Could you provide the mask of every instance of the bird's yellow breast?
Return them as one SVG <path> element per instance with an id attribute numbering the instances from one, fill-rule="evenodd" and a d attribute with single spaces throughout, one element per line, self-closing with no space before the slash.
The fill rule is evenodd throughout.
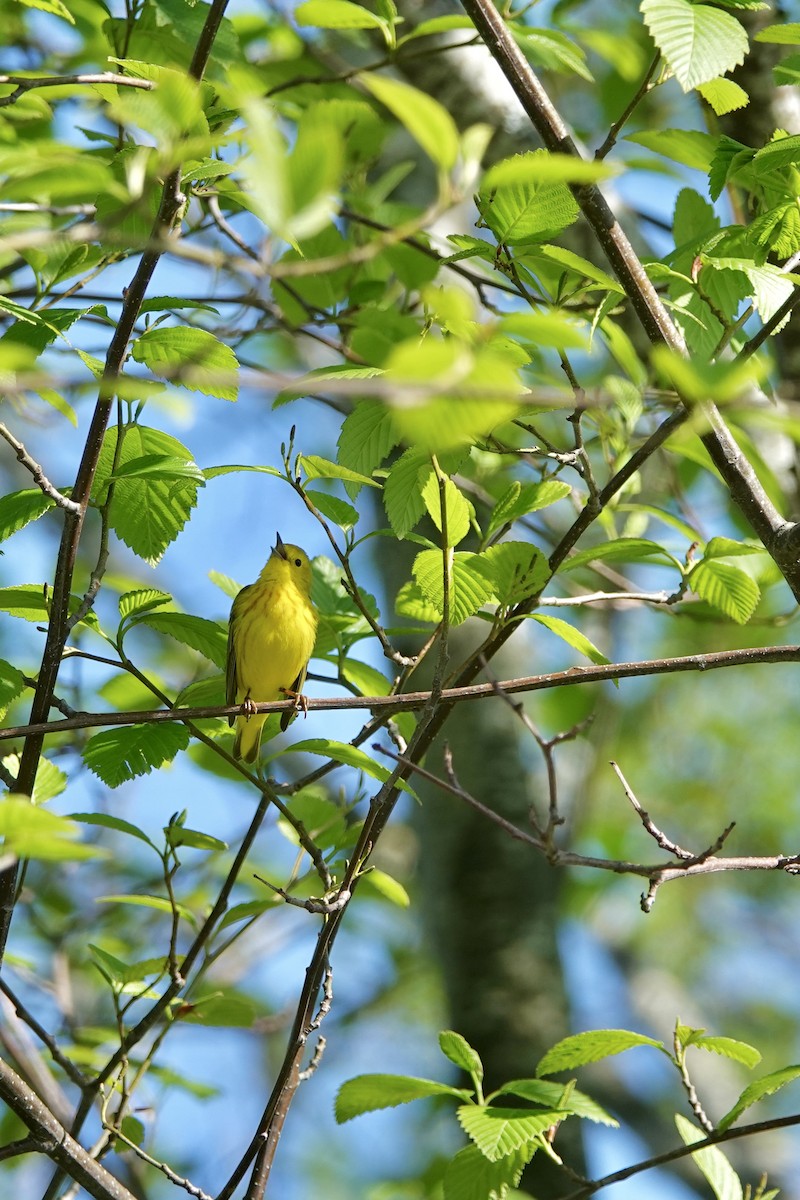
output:
<path id="1" fill-rule="evenodd" d="M 308 597 L 290 582 L 261 579 L 250 587 L 241 602 L 234 629 L 234 644 L 237 666 L 237 701 L 248 697 L 255 702 L 265 702 L 282 698 L 280 688 L 291 688 L 312 654 L 316 635 L 317 615 Z"/>

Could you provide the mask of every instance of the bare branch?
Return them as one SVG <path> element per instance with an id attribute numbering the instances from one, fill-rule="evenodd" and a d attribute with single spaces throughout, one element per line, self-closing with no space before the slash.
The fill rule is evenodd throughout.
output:
<path id="1" fill-rule="evenodd" d="M 25 447 L 8 429 L 4 424 L 0 422 L 0 436 L 12 447 L 18 460 L 31 474 L 35 483 L 48 498 L 52 499 L 57 506 L 71 513 L 76 513 L 80 512 L 80 506 L 74 501 L 59 491 L 46 477 L 42 468 L 28 453 Z"/>

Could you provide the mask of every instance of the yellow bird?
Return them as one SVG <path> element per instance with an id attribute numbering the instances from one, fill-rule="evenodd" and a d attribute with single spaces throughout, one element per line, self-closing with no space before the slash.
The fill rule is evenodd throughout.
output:
<path id="1" fill-rule="evenodd" d="M 226 704 L 242 704 L 243 715 L 229 717 L 229 725 L 237 725 L 233 754 L 249 764 L 258 758 L 265 715 L 252 715 L 252 705 L 282 699 L 287 695 L 300 695 L 315 642 L 318 614 L 310 599 L 312 573 L 308 556 L 298 546 L 284 543 L 278 533 L 275 546 L 256 583 L 243 587 L 233 602 L 229 623 L 226 681 Z M 281 713 L 280 729 L 285 730 L 294 716 L 292 709 Z"/>

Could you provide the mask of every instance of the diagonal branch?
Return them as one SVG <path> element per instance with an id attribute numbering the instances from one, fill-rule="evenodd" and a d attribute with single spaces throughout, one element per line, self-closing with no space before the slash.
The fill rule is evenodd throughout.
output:
<path id="1" fill-rule="evenodd" d="M 713 403 L 709 401 L 702 406 L 709 426 L 701 437 L 733 500 L 775 560 L 796 597 L 800 600 L 800 567 L 790 534 L 794 527 L 777 511 Z M 664 344 L 682 355 L 687 351 L 680 332 L 671 320 L 641 262 L 597 185 L 579 184 L 570 189 L 624 289 L 651 343 Z M 463 5 L 549 151 L 581 157 L 562 118 L 517 45 L 492 0 L 463 0 Z"/>

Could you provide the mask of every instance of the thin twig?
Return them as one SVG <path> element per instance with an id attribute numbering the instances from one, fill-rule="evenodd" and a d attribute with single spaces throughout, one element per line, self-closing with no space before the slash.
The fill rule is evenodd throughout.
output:
<path id="1" fill-rule="evenodd" d="M 49 481 L 39 463 L 30 456 L 25 447 L 8 429 L 4 424 L 0 422 L 0 436 L 12 447 L 18 460 L 31 474 L 34 481 L 41 491 L 59 507 L 71 513 L 79 513 L 80 505 L 62 493 Z"/>

